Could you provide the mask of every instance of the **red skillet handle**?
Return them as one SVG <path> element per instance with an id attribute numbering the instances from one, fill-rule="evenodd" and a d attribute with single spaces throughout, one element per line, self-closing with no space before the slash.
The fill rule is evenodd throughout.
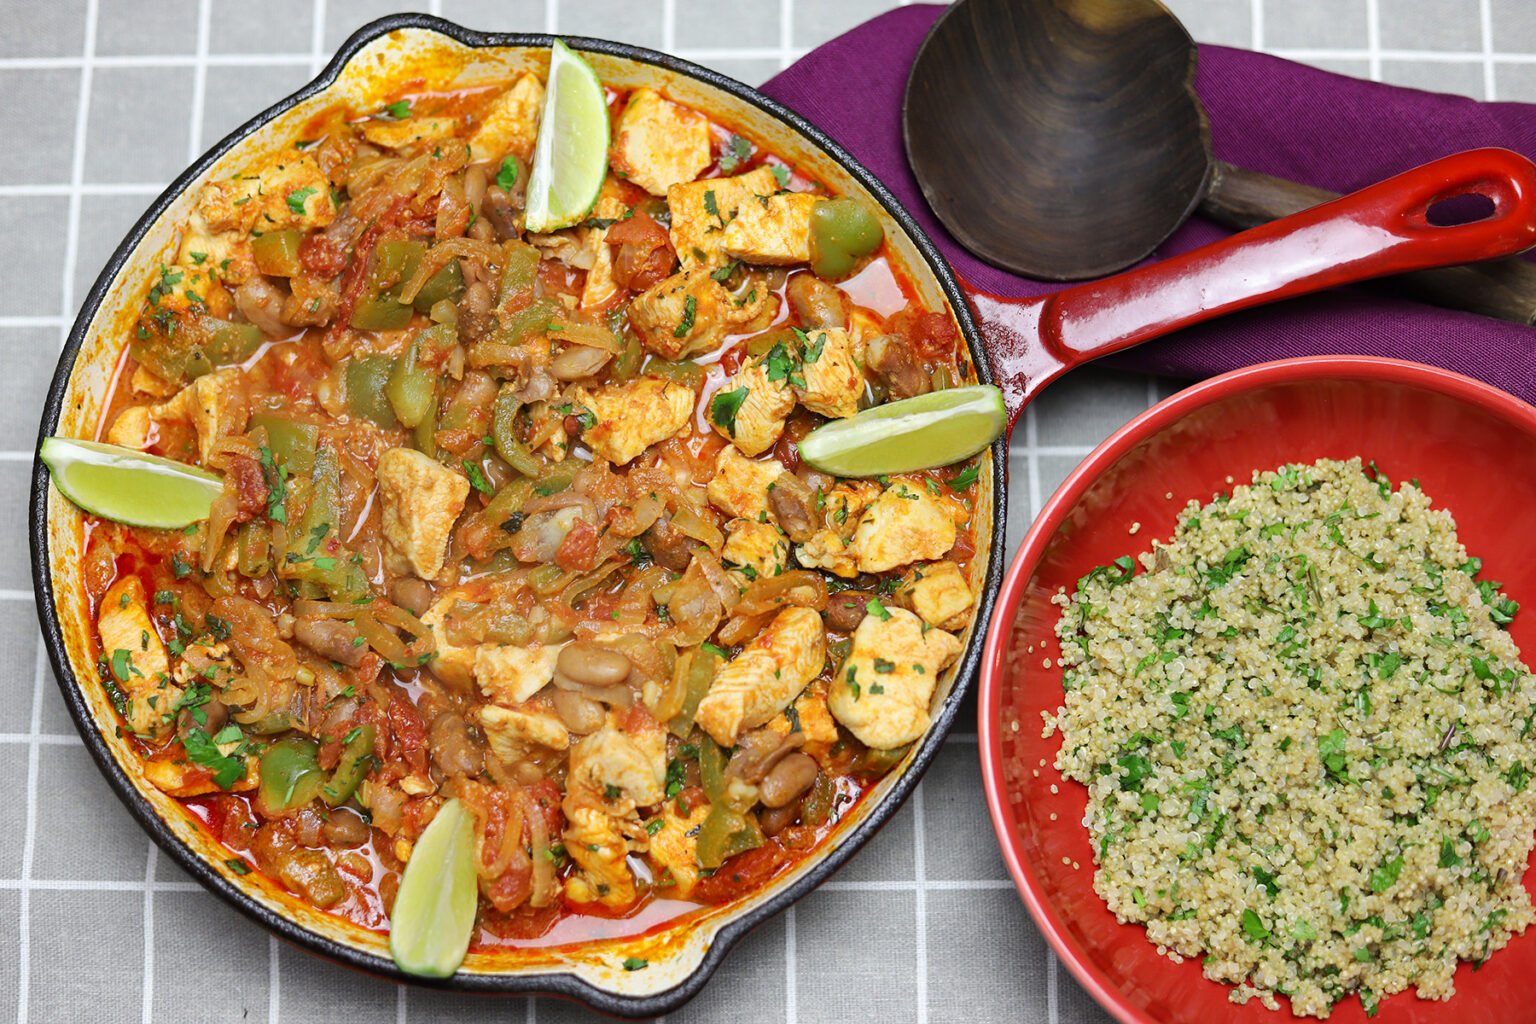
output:
<path id="1" fill-rule="evenodd" d="M 1228 312 L 1386 274 L 1471 262 L 1513 254 L 1536 245 L 1536 166 L 1518 153 L 1487 147 L 1442 158 L 1336 200 L 1151 265 L 1047 296 L 1041 309 L 1040 338 L 1066 368 Z M 1472 193 L 1491 199 L 1495 210 L 1481 221 L 1437 227 L 1426 220 L 1429 207 L 1442 200 Z"/>

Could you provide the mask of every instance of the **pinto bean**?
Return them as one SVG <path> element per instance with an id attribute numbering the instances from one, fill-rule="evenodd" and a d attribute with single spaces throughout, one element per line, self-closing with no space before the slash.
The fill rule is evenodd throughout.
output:
<path id="1" fill-rule="evenodd" d="M 876 596 L 869 591 L 845 590 L 829 596 L 824 618 L 827 628 L 841 633 L 850 634 L 857 628 L 867 614 L 867 602 Z"/>
<path id="2" fill-rule="evenodd" d="M 185 738 L 192 729 L 198 729 L 211 737 L 224 727 L 228 720 L 228 708 L 218 701 L 210 701 L 195 708 L 182 708 L 177 717 L 177 732 L 180 737 Z M 201 722 L 195 712 L 202 712 Z"/>
<path id="3" fill-rule="evenodd" d="M 557 714 L 569 730 L 578 735 L 587 735 L 597 731 L 604 724 L 606 716 L 603 706 L 596 701 L 578 692 L 556 688 L 551 691 L 551 698 Z"/>
<path id="4" fill-rule="evenodd" d="M 805 327 L 842 328 L 847 327 L 851 304 L 846 294 L 835 286 L 822 280 L 811 273 L 799 273 L 789 278 L 786 288 L 786 295 L 792 307 Z"/>
<path id="5" fill-rule="evenodd" d="M 799 817 L 801 801 L 795 800 L 783 806 L 775 808 L 767 808 L 759 814 L 759 824 L 764 834 L 770 837 L 775 836 L 794 823 Z"/>
<path id="6" fill-rule="evenodd" d="M 581 345 L 572 345 L 553 357 L 550 366 L 551 375 L 561 381 L 572 381 L 590 377 L 599 371 L 612 357 L 611 353 L 599 349 Z"/>
<path id="7" fill-rule="evenodd" d="M 809 541 L 816 531 L 817 524 L 814 509 L 814 495 L 795 474 L 785 472 L 777 478 L 768 493 L 769 503 L 780 526 L 793 542 L 802 543 Z"/>
<path id="8" fill-rule="evenodd" d="M 297 641 L 328 660 L 352 667 L 360 664 L 367 649 L 366 645 L 356 643 L 362 635 L 349 622 L 332 619 L 299 618 L 294 621 L 294 637 Z"/>
<path id="9" fill-rule="evenodd" d="M 660 518 L 640 536 L 641 541 L 656 563 L 674 571 L 682 572 L 687 570 L 693 550 L 699 542 L 672 527 L 667 519 Z"/>
<path id="10" fill-rule="evenodd" d="M 596 686 L 610 686 L 623 682 L 630 672 L 631 664 L 628 658 L 622 653 L 589 641 L 576 641 L 565 646 L 558 655 L 557 670 L 576 682 Z"/>
<path id="11" fill-rule="evenodd" d="M 428 741 L 434 762 L 448 775 L 476 776 L 483 770 L 483 753 L 474 740 L 463 717 L 455 711 L 447 710 L 436 715 L 429 728 Z"/>
<path id="12" fill-rule="evenodd" d="M 780 808 L 785 807 L 808 790 L 815 781 L 819 771 L 818 763 L 807 754 L 796 752 L 788 755 L 778 762 L 759 785 L 759 793 L 762 803 L 768 808 Z"/>
<path id="13" fill-rule="evenodd" d="M 368 840 L 370 832 L 369 826 L 357 813 L 346 807 L 340 807 L 331 811 L 322 827 L 322 833 L 330 845 L 347 848 L 359 846 Z"/>
<path id="14" fill-rule="evenodd" d="M 491 324 L 491 313 L 494 297 L 491 289 L 484 281 L 476 281 L 468 285 L 458 304 L 458 321 L 461 338 L 467 342 L 476 340 L 484 334 Z"/>
<path id="15" fill-rule="evenodd" d="M 435 600 L 435 596 L 429 584 L 413 577 L 406 577 L 397 581 L 391 589 L 391 594 L 396 604 L 419 616 L 431 607 Z"/>

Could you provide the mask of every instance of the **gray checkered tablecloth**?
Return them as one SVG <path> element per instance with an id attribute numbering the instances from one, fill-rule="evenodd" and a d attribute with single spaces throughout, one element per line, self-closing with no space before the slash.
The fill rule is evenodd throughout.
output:
<path id="1" fill-rule="evenodd" d="M 226 131 L 311 78 L 351 30 L 394 7 L 378 0 L 0 0 L 0 365 L 13 386 L 0 416 L 0 598 L 12 613 L 0 620 L 0 777 L 10 797 L 0 802 L 0 1022 L 343 1021 L 587 1020 L 591 1013 L 562 1001 L 467 997 L 402 987 L 341 970 L 280 944 L 203 890 L 158 852 L 114 798 L 81 745 L 56 689 L 32 614 L 25 536 L 25 497 L 40 407 L 58 350 L 86 291 L 117 242 L 169 179 Z M 1096 1022 L 1109 1020 L 1049 953 L 1008 880 L 987 822 L 978 776 L 974 712 L 970 710 L 905 808 L 839 876 L 743 942 L 677 1021 Z M 1263 50 L 1349 74 L 1477 97 L 1536 101 L 1536 4 L 1529 0 L 1167 0 L 1197 39 Z M 434 0 L 418 5 L 474 28 L 563 32 L 619 39 L 666 50 L 757 85 L 809 49 L 890 6 L 887 0 Z M 1016 548 L 1034 511 L 1096 442 L 1177 385 L 1171 382 L 1087 369 L 1066 377 L 1029 408 L 1013 440 L 1007 548 Z"/>

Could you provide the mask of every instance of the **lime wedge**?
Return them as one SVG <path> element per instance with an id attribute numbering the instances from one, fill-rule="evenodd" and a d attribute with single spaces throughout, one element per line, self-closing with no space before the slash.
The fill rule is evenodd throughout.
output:
<path id="1" fill-rule="evenodd" d="M 474 928 L 477 899 L 473 815 L 455 797 L 446 801 L 417 841 L 403 873 L 391 919 L 390 946 L 394 961 L 407 973 L 432 977 L 452 976 L 465 956 Z"/>
<path id="2" fill-rule="evenodd" d="M 993 385 L 976 385 L 942 390 L 881 405 L 818 427 L 799 442 L 799 456 L 815 468 L 838 477 L 860 477 L 907 472 L 947 465 L 966 458 L 986 448 L 1006 430 L 1007 414 L 1001 391 Z"/>
<path id="3" fill-rule="evenodd" d="M 209 517 L 212 501 L 223 492 L 221 477 L 185 464 L 116 445 L 57 437 L 44 438 L 39 455 L 51 471 L 54 484 L 65 497 L 87 512 L 128 525 L 160 529 L 179 529 Z"/>
<path id="4" fill-rule="evenodd" d="M 589 63 L 557 39 L 552 46 L 551 63 L 527 193 L 526 230 L 542 234 L 568 227 L 582 220 L 595 204 L 608 168 L 609 122 L 604 90 Z"/>

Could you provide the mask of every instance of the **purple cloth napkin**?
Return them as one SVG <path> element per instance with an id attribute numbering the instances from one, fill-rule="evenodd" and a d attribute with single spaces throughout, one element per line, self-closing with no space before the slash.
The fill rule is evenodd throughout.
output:
<path id="1" fill-rule="evenodd" d="M 1502 146 L 1536 158 L 1536 105 L 1484 102 L 1353 79 L 1248 51 L 1201 45 L 1196 89 L 1209 115 L 1216 157 L 1236 165 L 1345 193 L 1443 155 L 1480 146 Z M 1107 358 L 1105 363 L 1152 373 L 1195 379 L 1274 358 L 1327 353 L 1391 356 L 1436 364 L 1486 381 L 1536 403 L 1536 328 L 1350 290 L 1337 290 L 1226 316 Z M 907 73 L 922 40 L 943 6 L 917 5 L 894 9 L 821 46 L 764 85 L 763 91 L 794 109 L 831 135 L 887 185 L 966 280 L 985 291 L 1012 296 L 1043 294 L 1063 286 L 1015 276 L 970 256 L 929 211 L 907 163 L 902 145 L 900 111 Z M 1230 233 L 1195 215 L 1158 249 L 1164 257 L 1204 244 Z"/>

